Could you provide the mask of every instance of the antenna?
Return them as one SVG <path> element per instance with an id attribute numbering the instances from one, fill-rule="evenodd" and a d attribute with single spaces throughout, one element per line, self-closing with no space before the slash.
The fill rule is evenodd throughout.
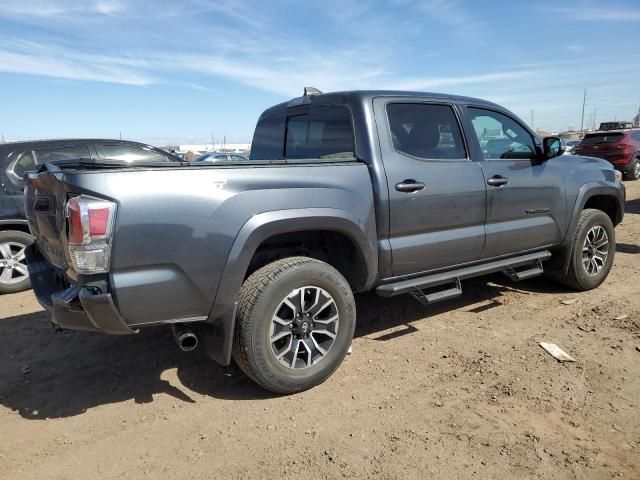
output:
<path id="1" fill-rule="evenodd" d="M 303 96 L 308 96 L 319 95 L 323 93 L 318 89 L 313 87 L 305 87 Z"/>

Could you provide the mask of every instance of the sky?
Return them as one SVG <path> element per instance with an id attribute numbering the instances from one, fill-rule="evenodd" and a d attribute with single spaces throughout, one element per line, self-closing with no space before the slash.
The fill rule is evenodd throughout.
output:
<path id="1" fill-rule="evenodd" d="M 306 85 L 325 91 L 356 89 L 395 89 L 451 93 L 483 98 L 505 105 L 532 126 L 549 131 L 580 127 L 584 89 L 588 90 L 584 123 L 632 119 L 640 105 L 640 1 L 538 1 L 534 2 L 439 0 L 280 0 L 0 0 L 0 132 L 6 141 L 39 138 L 78 137 L 125 138 L 160 145 L 212 142 L 250 142 L 258 115 L 269 106 L 301 95 Z"/>

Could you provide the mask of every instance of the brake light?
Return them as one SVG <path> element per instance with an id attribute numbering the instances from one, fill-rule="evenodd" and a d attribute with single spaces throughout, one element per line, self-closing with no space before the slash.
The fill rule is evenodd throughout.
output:
<path id="1" fill-rule="evenodd" d="M 84 195 L 69 199 L 66 205 L 66 212 L 68 220 L 68 246 L 71 259 L 75 270 L 80 273 L 103 273 L 108 271 L 112 230 L 116 209 L 116 203 Z"/>

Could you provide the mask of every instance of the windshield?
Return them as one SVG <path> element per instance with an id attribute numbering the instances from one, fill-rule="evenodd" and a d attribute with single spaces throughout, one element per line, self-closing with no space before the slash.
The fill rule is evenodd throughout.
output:
<path id="1" fill-rule="evenodd" d="M 624 133 L 597 133 L 595 134 L 587 134 L 584 138 L 581 143 L 583 145 L 597 144 L 608 143 L 614 143 L 619 141 L 624 138 Z"/>

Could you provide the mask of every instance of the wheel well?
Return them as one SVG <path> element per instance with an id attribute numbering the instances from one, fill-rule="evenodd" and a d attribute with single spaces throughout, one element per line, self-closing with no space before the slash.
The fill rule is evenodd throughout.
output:
<path id="1" fill-rule="evenodd" d="M 20 231 L 25 233 L 30 234 L 29 227 L 25 224 L 4 224 L 0 225 L 0 231 Z"/>
<path id="2" fill-rule="evenodd" d="M 584 205 L 584 209 L 597 209 L 602 211 L 608 215 L 611 219 L 613 224 L 615 225 L 619 222 L 619 218 L 618 203 L 614 197 L 607 195 L 595 195 L 597 196 L 590 197 Z"/>
<path id="3" fill-rule="evenodd" d="M 245 275 L 245 279 L 255 271 L 265 265 L 281 258 L 293 256 L 304 256 L 317 259 L 326 262 L 338 270 L 346 279 L 354 291 L 361 290 L 365 286 L 367 275 L 367 268 L 365 260 L 359 248 L 347 235 L 333 231 L 299 231 L 275 235 L 263 241 L 254 254 Z"/>

